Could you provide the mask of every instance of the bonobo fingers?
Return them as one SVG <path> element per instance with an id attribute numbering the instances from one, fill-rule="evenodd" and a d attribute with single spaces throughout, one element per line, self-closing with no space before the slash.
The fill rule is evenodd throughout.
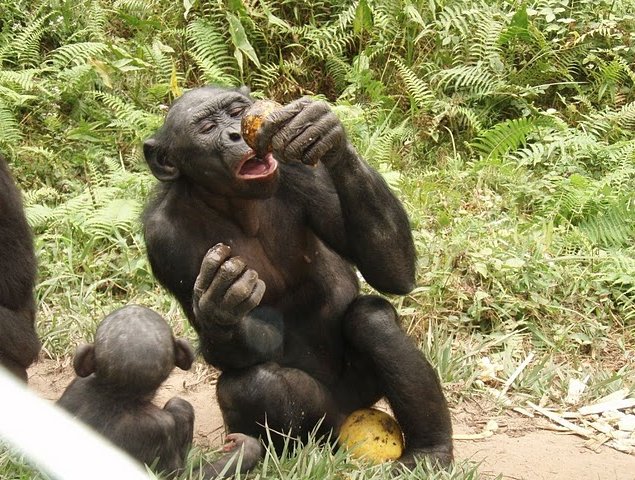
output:
<path id="1" fill-rule="evenodd" d="M 251 269 L 246 269 L 242 275 L 229 287 L 222 301 L 221 306 L 225 309 L 232 312 L 237 316 L 242 316 L 246 314 L 259 304 L 265 290 L 265 285 L 263 281 L 259 279 L 256 271 Z"/>
<path id="2" fill-rule="evenodd" d="M 194 285 L 193 298 L 195 307 L 197 307 L 202 296 L 209 287 L 222 263 L 229 258 L 232 249 L 227 245 L 219 243 L 209 249 L 203 259 L 199 273 Z"/>
<path id="3" fill-rule="evenodd" d="M 223 298 L 232 284 L 238 281 L 246 269 L 246 263 L 239 257 L 232 257 L 224 261 L 217 271 L 215 276 L 207 291 L 200 300 L 203 301 L 212 301 L 220 306 L 224 308 Z"/>
<path id="4" fill-rule="evenodd" d="M 321 136 L 318 141 L 311 142 L 312 138 L 305 134 L 303 138 L 298 138 L 299 148 L 303 148 L 302 153 L 302 162 L 308 165 L 315 165 L 319 161 L 325 162 L 326 165 L 331 158 L 331 154 L 337 154 L 338 150 L 343 144 L 345 137 L 343 127 L 339 121 L 329 121 L 325 119 L 324 125 L 320 125 L 324 131 L 320 133 Z"/>
<path id="5" fill-rule="evenodd" d="M 256 271 L 248 269 L 244 261 L 238 256 L 231 257 L 231 250 L 229 246 L 219 243 L 209 250 L 203 259 L 200 271 L 194 286 L 193 303 L 195 315 L 209 318 L 220 324 L 229 325 L 235 323 L 242 317 L 258 305 L 265 291 L 265 283 L 259 279 Z"/>
<path id="6" fill-rule="evenodd" d="M 307 97 L 306 96 L 268 114 L 262 123 L 256 138 L 256 151 L 266 151 L 271 144 L 273 138 L 286 124 L 303 110 L 312 100 Z"/>
<path id="7" fill-rule="evenodd" d="M 301 162 L 314 166 L 319 160 L 328 160 L 329 153 L 333 151 L 337 152 L 345 145 L 346 137 L 345 131 L 339 119 L 325 101 L 314 101 L 306 97 L 291 103 L 282 109 L 269 114 L 262 125 L 257 140 L 263 146 L 271 144 L 275 156 L 285 162 Z"/>

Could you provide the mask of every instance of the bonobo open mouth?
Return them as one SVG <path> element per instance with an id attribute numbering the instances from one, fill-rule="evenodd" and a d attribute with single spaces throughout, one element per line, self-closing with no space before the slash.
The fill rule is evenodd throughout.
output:
<path id="1" fill-rule="evenodd" d="M 268 153 L 262 158 L 257 157 L 255 151 L 250 150 L 242 159 L 237 169 L 237 177 L 246 180 L 265 178 L 275 173 L 277 169 L 277 162 L 270 152 Z"/>

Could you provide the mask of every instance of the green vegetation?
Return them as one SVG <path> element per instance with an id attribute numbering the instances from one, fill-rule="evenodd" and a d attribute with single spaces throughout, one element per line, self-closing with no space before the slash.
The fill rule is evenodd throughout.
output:
<path id="1" fill-rule="evenodd" d="M 506 392 L 516 406 L 530 399 L 549 405 L 562 405 L 570 379 L 589 379 L 583 403 L 621 388 L 635 389 L 635 17 L 627 0 L 539 0 L 522 2 L 463 0 L 229 0 L 180 2 L 127 0 L 0 0 L 0 143 L 23 190 L 39 259 L 39 328 L 46 354 L 57 359 L 72 354 L 78 341 L 91 339 L 96 323 L 115 307 L 131 302 L 143 303 L 165 314 L 178 334 L 195 338 L 176 305 L 155 283 L 147 262 L 137 216 L 154 181 L 145 166 L 139 145 L 161 122 L 166 106 L 185 89 L 210 82 L 228 85 L 250 84 L 255 96 L 286 102 L 304 94 L 320 96 L 333 103 L 360 152 L 383 173 L 408 207 L 419 252 L 419 283 L 409 296 L 394 299 L 408 329 L 437 366 L 453 406 L 502 386 L 530 353 L 536 356 Z M 268 457 L 261 478 L 384 478 L 379 470 L 347 470 L 340 455 L 311 444 L 288 458 Z M 1 478 L 31 478 L 4 453 L 0 457 Z M 470 465 L 459 465 L 456 472 L 440 473 L 439 478 L 479 478 Z"/>

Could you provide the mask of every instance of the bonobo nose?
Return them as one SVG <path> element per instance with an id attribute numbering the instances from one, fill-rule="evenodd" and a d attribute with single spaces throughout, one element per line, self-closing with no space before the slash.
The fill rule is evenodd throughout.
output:
<path id="1" fill-rule="evenodd" d="M 241 134 L 237 132 L 233 131 L 228 133 L 229 140 L 230 140 L 233 142 L 237 142 L 241 140 L 242 138 Z"/>

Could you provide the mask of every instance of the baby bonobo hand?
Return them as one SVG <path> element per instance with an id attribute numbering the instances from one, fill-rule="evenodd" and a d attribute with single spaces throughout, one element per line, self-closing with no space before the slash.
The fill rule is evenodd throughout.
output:
<path id="1" fill-rule="evenodd" d="M 227 245 L 218 243 L 208 251 L 203 259 L 198 277 L 195 282 L 193 293 L 193 307 L 197 320 L 202 323 L 210 321 L 223 325 L 233 325 L 259 304 L 265 291 L 265 283 L 259 279 L 256 271 L 248 268 L 239 256 L 231 257 L 231 248 Z"/>

